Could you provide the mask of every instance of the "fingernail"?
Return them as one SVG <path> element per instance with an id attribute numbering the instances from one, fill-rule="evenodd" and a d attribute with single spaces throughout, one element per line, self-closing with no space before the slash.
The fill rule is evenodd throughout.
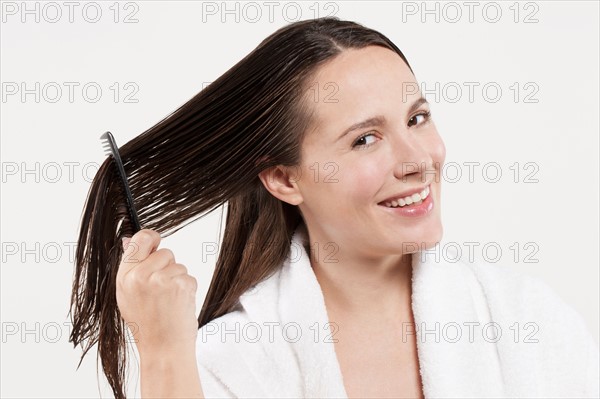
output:
<path id="1" fill-rule="evenodd" d="M 123 249 L 125 250 L 127 247 L 127 246 L 131 239 L 130 237 L 123 237 L 122 240 Z"/>

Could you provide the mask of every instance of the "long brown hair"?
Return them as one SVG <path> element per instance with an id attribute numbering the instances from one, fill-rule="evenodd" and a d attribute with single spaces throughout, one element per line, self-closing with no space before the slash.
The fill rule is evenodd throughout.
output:
<path id="1" fill-rule="evenodd" d="M 410 66 L 401 51 L 384 35 L 354 22 L 327 17 L 292 23 L 274 32 L 238 63 L 171 114 L 119 148 L 142 227 L 155 230 L 165 237 L 228 202 L 226 225 L 215 269 L 198 321 L 200 327 L 233 309 L 242 293 L 276 271 L 288 254 L 291 236 L 302 217 L 297 207 L 278 200 L 267 191 L 258 176 L 261 171 L 275 165 L 296 166 L 300 164 L 301 144 L 311 120 L 310 101 L 306 99 L 311 77 L 321 65 L 346 49 L 377 45 L 393 50 Z M 92 183 L 85 203 L 77 246 L 70 312 L 73 324 L 70 342 L 83 348 L 81 360 L 96 342 L 103 369 L 116 398 L 125 398 L 126 342 L 126 326 L 120 315 L 116 300 L 116 275 L 122 252 L 121 238 L 132 235 L 131 224 L 125 206 L 126 202 L 114 162 L 108 157 L 99 169 Z"/>

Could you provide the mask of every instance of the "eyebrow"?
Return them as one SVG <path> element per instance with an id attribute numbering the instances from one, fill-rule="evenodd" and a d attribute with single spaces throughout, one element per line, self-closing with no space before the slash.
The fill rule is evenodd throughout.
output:
<path id="1" fill-rule="evenodd" d="M 378 126 L 385 124 L 386 120 L 384 116 L 378 115 L 352 125 L 343 132 L 336 140 L 336 142 L 340 140 L 352 131 L 369 127 Z M 413 112 L 424 103 L 428 103 L 424 97 L 420 97 L 411 104 L 409 108 L 408 113 L 409 114 Z"/>

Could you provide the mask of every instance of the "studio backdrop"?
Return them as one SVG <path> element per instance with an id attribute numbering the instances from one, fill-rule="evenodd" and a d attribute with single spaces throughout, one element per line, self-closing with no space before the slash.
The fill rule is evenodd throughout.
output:
<path id="1" fill-rule="evenodd" d="M 581 314 L 598 343 L 599 287 L 598 219 L 599 145 L 599 4 L 595 1 L 470 1 L 466 2 L 410 1 L 302 1 L 292 2 L 98 1 L 40 2 L 3 1 L 1 7 L 1 259 L 1 396 L 8 398 L 60 397 L 110 397 L 112 393 L 101 372 L 98 377 L 95 347 L 77 369 L 81 350 L 67 341 L 72 327 L 68 316 L 79 224 L 90 183 L 105 157 L 98 137 L 109 130 L 121 146 L 171 113 L 239 61 L 271 33 L 291 22 L 331 15 L 361 23 L 388 36 L 408 58 L 447 150 L 441 197 L 444 236 L 437 255 L 447 257 L 457 254 L 468 261 L 493 263 L 543 279 L 571 306 Z M 226 205 L 163 240 L 160 246 L 169 247 L 198 281 L 197 310 L 201 308 L 216 261 L 227 209 Z M 130 370 L 129 395 L 139 396 L 137 369 Z M 315 92 L 335 93 L 335 81 Z"/>

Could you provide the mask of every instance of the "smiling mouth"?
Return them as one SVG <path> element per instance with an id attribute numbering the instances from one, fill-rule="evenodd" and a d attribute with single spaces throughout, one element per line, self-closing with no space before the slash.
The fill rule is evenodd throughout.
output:
<path id="1" fill-rule="evenodd" d="M 428 198 L 431 193 L 430 190 L 430 186 L 426 186 L 421 192 L 410 195 L 405 197 L 401 197 L 390 201 L 386 201 L 378 204 L 389 208 L 399 208 L 408 207 L 421 204 L 425 200 Z"/>

